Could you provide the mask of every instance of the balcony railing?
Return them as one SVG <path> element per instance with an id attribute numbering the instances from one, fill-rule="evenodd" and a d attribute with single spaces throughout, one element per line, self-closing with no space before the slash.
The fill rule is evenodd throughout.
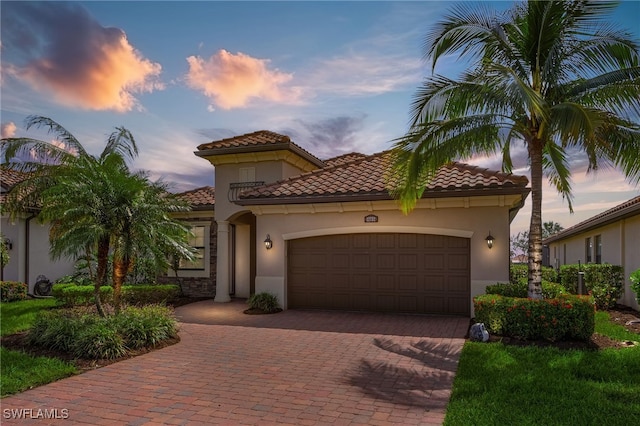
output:
<path id="1" fill-rule="evenodd" d="M 238 200 L 240 194 L 245 191 L 258 187 L 262 186 L 266 183 L 263 181 L 257 181 L 253 182 L 243 182 L 231 183 L 228 194 L 228 198 L 230 202 L 234 202 Z"/>

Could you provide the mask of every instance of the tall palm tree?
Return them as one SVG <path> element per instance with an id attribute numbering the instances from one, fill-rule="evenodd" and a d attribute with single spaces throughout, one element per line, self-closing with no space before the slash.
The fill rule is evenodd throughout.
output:
<path id="1" fill-rule="evenodd" d="M 131 172 L 127 164 L 138 152 L 133 136 L 125 128 L 117 128 L 109 137 L 100 157 L 91 156 L 76 138 L 56 122 L 46 117 L 31 116 L 26 119 L 26 128 L 45 127 L 55 134 L 58 142 L 52 143 L 30 138 L 10 138 L 2 140 L 4 159 L 11 168 L 29 173 L 29 178 L 13 188 L 7 203 L 9 211 L 14 215 L 38 204 L 38 220 L 51 223 L 50 240 L 52 258 L 87 256 L 95 251 L 97 261 L 95 289 L 94 293 L 98 312 L 105 315 L 100 298 L 100 287 L 107 284 L 108 261 L 110 252 L 114 254 L 114 265 L 123 263 L 126 271 L 135 255 L 133 251 L 146 243 L 145 252 L 150 254 L 161 264 L 159 251 L 170 247 L 189 256 L 191 251 L 187 240 L 189 232 L 186 227 L 168 218 L 167 212 L 185 210 L 189 208 L 167 192 L 164 184 L 150 182 L 144 174 Z M 139 199 L 146 200 L 147 216 L 133 215 L 141 206 L 132 204 Z M 119 276 L 114 281 L 116 305 L 119 309 L 121 280 Z M 128 228 L 135 228 L 137 233 L 128 233 Z M 118 274 L 123 269 L 118 265 Z"/>
<path id="2" fill-rule="evenodd" d="M 473 61 L 473 67 L 456 80 L 438 74 L 427 78 L 417 93 L 412 108 L 412 120 L 408 132 L 394 144 L 394 190 L 405 212 L 411 210 L 424 190 L 425 184 L 444 163 L 477 155 L 491 155 L 501 152 L 504 172 L 512 171 L 511 145 L 523 144 L 527 148 L 531 177 L 532 214 L 529 231 L 529 297 L 541 298 L 542 223 L 541 208 L 543 175 L 547 178 L 567 201 L 572 212 L 569 154 L 579 150 L 587 157 L 590 172 L 603 163 L 617 166 L 632 180 L 640 180 L 640 124 L 640 76 L 638 44 L 630 34 L 603 21 L 604 15 L 615 7 L 614 3 L 586 1 L 530 1 L 516 4 L 504 14 L 463 4 L 454 7 L 426 38 L 426 57 L 432 61 L 433 70 L 441 57 L 452 53 Z"/>

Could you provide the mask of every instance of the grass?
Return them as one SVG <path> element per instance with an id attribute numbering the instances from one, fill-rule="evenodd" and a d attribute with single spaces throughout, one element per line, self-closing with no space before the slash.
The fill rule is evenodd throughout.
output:
<path id="1" fill-rule="evenodd" d="M 34 357 L 19 351 L 15 351 L 0 347 L 0 396 L 3 397 L 66 377 L 75 373 L 76 369 L 73 365 L 56 359 L 44 357 Z M 0 303 L 0 335 L 4 336 L 29 329 L 39 311 L 56 306 L 56 299 L 30 299 L 28 300 L 6 303 Z"/>
<path id="2" fill-rule="evenodd" d="M 23 352 L 10 350 L 0 347 L 0 357 L 2 361 L 0 379 L 1 386 L 0 391 L 2 397 L 27 390 L 40 385 L 49 383 L 76 373 L 76 368 L 72 365 L 54 358 L 40 357 L 34 357 L 24 354 Z"/>
<path id="3" fill-rule="evenodd" d="M 44 309 L 55 307 L 57 303 L 55 299 L 29 299 L 21 301 L 0 303 L 0 335 L 4 336 L 22 331 L 28 330 L 33 322 L 37 313 Z"/>
<path id="4" fill-rule="evenodd" d="M 615 340 L 624 341 L 640 341 L 640 337 L 638 334 L 630 332 L 620 325 L 615 324 L 610 321 L 610 314 L 605 311 L 596 311 L 596 326 L 595 331 L 600 334 L 608 336 Z"/>
<path id="5" fill-rule="evenodd" d="M 494 425 L 498 424 L 537 425 L 561 425 L 596 424 L 619 425 L 640 424 L 640 346 L 620 349 L 609 349 L 597 351 L 585 350 L 562 350 L 555 348 L 523 347 L 467 342 L 463 348 L 444 425 Z M 638 340 L 638 334 L 629 333 L 622 327 L 609 322 L 608 312 L 599 312 L 596 318 L 596 331 L 618 340 Z"/>

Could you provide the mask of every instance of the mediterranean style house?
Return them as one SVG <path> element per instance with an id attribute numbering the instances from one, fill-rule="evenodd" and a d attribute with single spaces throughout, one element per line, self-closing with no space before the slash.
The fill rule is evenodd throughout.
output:
<path id="1" fill-rule="evenodd" d="M 276 294 L 283 308 L 312 308 L 436 314 L 473 315 L 472 297 L 485 291 L 486 285 L 509 280 L 509 226 L 529 194 L 527 178 L 458 163 L 444 165 L 429 185 L 411 213 L 403 214 L 397 201 L 390 196 L 387 183 L 391 159 L 389 151 L 368 155 L 353 153 L 322 160 L 297 145 L 287 136 L 266 130 L 201 144 L 194 154 L 213 164 L 215 188 L 208 186 L 178 194 L 192 206 L 192 210 L 176 216 L 190 225 L 193 232 L 192 244 L 198 254 L 194 262 L 182 262 L 158 280 L 162 282 L 177 282 L 188 296 L 214 297 L 219 303 L 261 292 Z M 72 263 L 50 262 L 48 254 L 48 227 L 31 222 L 33 214 L 26 213 L 17 223 L 9 224 L 6 217 L 2 218 L 2 233 L 12 241 L 12 260 L 5 269 L 5 279 L 25 281 L 32 287 L 37 275 L 45 274 L 51 281 L 72 271 Z M 12 176 L 3 174 L 3 191 L 10 190 Z"/>
<path id="2" fill-rule="evenodd" d="M 620 265 L 624 268 L 625 286 L 619 303 L 638 309 L 640 309 L 635 293 L 631 290 L 629 277 L 633 271 L 640 268 L 640 195 L 590 218 L 558 233 L 544 240 L 543 245 L 547 247 L 548 258 L 544 262 L 549 266 L 557 268 L 565 264 L 586 263 L 606 263 Z"/>
<path id="3" fill-rule="evenodd" d="M 215 230 L 215 301 L 226 302 L 233 295 L 243 297 L 263 291 L 276 294 L 283 308 L 313 308 L 418 313 L 472 315 L 472 297 L 484 292 L 486 285 L 509 280 L 509 224 L 522 206 L 529 192 L 527 178 L 458 163 L 443 166 L 411 213 L 403 215 L 397 202 L 389 195 L 387 180 L 390 164 L 390 152 L 367 155 L 353 153 L 323 161 L 291 141 L 289 137 L 268 131 L 260 131 L 199 145 L 195 154 L 214 165 L 216 193 L 214 219 L 208 230 Z M 214 243 L 205 238 L 202 245 L 213 253 Z M 204 235 L 212 239 L 214 234 L 204 229 Z M 190 271 L 177 271 L 186 277 Z"/>

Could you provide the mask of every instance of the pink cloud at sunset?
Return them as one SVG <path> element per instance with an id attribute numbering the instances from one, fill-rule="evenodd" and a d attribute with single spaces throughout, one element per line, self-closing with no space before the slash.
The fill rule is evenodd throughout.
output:
<path id="1" fill-rule="evenodd" d="M 17 126 L 12 122 L 5 122 L 7 123 L 2 123 L 1 128 L 1 133 L 0 137 L 3 138 L 10 138 L 14 136 L 16 132 L 17 128 Z"/>
<path id="2" fill-rule="evenodd" d="M 33 28 L 33 34 L 27 34 L 17 29 L 9 43 L 21 46 L 25 55 L 23 64 L 7 64 L 6 72 L 36 90 L 50 94 L 55 102 L 66 106 L 91 110 L 112 110 L 124 113 L 140 106 L 135 94 L 163 89 L 163 84 L 157 79 L 161 72 L 161 65 L 147 59 L 129 43 L 125 33 L 120 28 L 104 28 L 83 9 L 71 4 L 64 6 L 48 7 L 44 5 L 33 9 L 28 27 Z M 17 14 L 16 27 L 26 23 L 20 22 L 21 15 Z"/>
<path id="3" fill-rule="evenodd" d="M 293 79 L 293 75 L 268 68 L 269 60 L 255 58 L 239 52 L 235 55 L 221 48 L 217 53 L 206 59 L 196 56 L 186 58 L 189 65 L 189 71 L 186 77 L 187 84 L 190 88 L 202 91 L 217 106 L 223 109 L 228 109 L 245 107 L 251 98 L 257 98 L 275 102 L 294 103 L 300 99 L 300 90 L 284 86 Z"/>

